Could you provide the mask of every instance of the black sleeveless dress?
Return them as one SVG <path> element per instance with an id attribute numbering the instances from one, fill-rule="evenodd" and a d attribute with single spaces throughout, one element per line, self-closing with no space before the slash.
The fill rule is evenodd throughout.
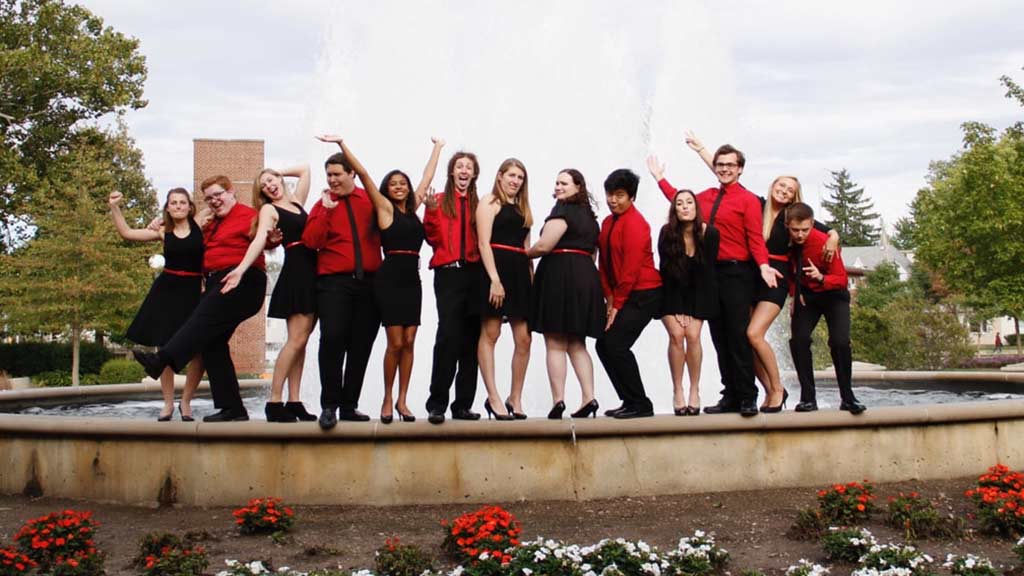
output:
<path id="1" fill-rule="evenodd" d="M 147 346 L 162 346 L 171 338 L 188 318 L 199 303 L 202 289 L 203 241 L 202 231 L 194 220 L 189 218 L 189 235 L 182 239 L 171 233 L 165 233 L 163 241 L 164 269 L 154 281 L 149 292 L 126 333 L 127 338 L 136 343 Z"/>
<path id="2" fill-rule="evenodd" d="M 422 287 L 419 272 L 419 253 L 425 239 L 425 231 L 422 223 L 414 213 L 403 213 L 395 207 L 392 225 L 381 231 L 381 242 L 385 257 L 383 262 L 374 278 L 374 294 L 384 326 L 419 326 L 420 322 L 422 299 Z"/>
<path id="3" fill-rule="evenodd" d="M 592 257 L 597 247 L 600 230 L 596 220 L 586 206 L 558 201 L 545 221 L 564 219 L 568 228 L 551 253 L 541 258 L 534 279 L 531 307 L 530 324 L 532 330 L 539 333 L 552 333 L 597 338 L 603 335 L 606 318 L 606 309 L 598 270 Z M 573 250 L 576 252 L 560 252 L 560 250 Z"/>
<path id="4" fill-rule="evenodd" d="M 299 209 L 298 213 L 293 212 L 274 206 L 278 213 L 278 227 L 282 233 L 282 245 L 285 250 L 285 258 L 271 297 L 267 315 L 273 318 L 285 319 L 294 314 L 308 314 L 316 312 L 316 293 L 315 284 L 317 275 L 316 262 L 316 253 L 301 243 L 301 238 L 307 219 L 307 214 L 301 205 L 293 202 L 292 205 Z"/>
<path id="5" fill-rule="evenodd" d="M 719 234 L 718 229 L 710 225 L 704 232 L 701 257 L 681 255 L 685 261 L 683 266 L 672 265 L 671 256 L 666 255 L 665 244 L 668 240 L 668 227 L 663 227 L 658 240 L 660 271 L 663 282 L 663 300 L 661 316 L 681 314 L 703 319 L 714 318 L 718 313 L 718 291 L 714 267 L 718 252 Z"/>
<path id="6" fill-rule="evenodd" d="M 491 237 L 491 245 L 497 272 L 505 291 L 505 297 L 501 307 L 495 308 L 489 303 L 490 279 L 484 267 L 480 267 L 481 273 L 482 315 L 490 317 L 500 317 L 504 319 L 528 319 L 530 313 L 531 285 L 530 262 L 523 247 L 531 229 L 524 227 L 525 220 L 513 204 L 503 204 L 494 220 Z M 508 250 L 515 247 L 519 250 Z"/>

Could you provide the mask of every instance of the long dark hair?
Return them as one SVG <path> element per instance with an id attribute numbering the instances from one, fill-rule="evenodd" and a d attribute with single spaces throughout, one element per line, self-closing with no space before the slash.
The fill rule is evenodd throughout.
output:
<path id="1" fill-rule="evenodd" d="M 398 202 L 390 196 L 389 187 L 390 182 L 393 177 L 399 176 L 405 179 L 408 189 L 408 193 L 405 202 L 406 213 L 411 214 L 415 217 L 416 202 L 415 191 L 411 185 L 411 181 L 406 173 L 400 170 L 396 169 L 387 173 L 381 182 L 379 189 L 382 194 L 394 203 Z"/>
<path id="2" fill-rule="evenodd" d="M 463 151 L 458 151 L 451 157 L 447 165 L 447 177 L 444 190 L 444 195 L 440 207 L 443 213 L 450 218 L 456 218 L 455 198 L 456 194 L 453 174 L 454 166 L 459 159 L 468 158 L 473 162 L 474 174 L 467 189 L 468 201 L 468 207 L 471 221 L 475 226 L 475 216 L 478 202 L 477 189 L 477 181 L 480 171 L 479 163 L 475 154 Z"/>
<path id="3" fill-rule="evenodd" d="M 695 215 L 690 232 L 695 249 L 694 260 L 698 263 L 703 263 L 703 226 L 701 214 L 694 193 L 687 189 L 678 190 L 674 197 L 670 207 L 667 223 L 662 227 L 658 241 L 658 249 L 660 257 L 660 269 L 662 274 L 676 280 L 683 280 L 689 273 L 685 242 L 686 224 L 677 217 L 675 205 L 680 195 L 688 194 L 694 199 Z"/>
<path id="4" fill-rule="evenodd" d="M 173 233 L 175 224 L 168 211 L 168 206 L 171 196 L 177 194 L 183 195 L 187 200 L 190 206 L 189 211 L 188 218 L 191 219 L 195 216 L 196 210 L 196 206 L 187 190 L 178 186 L 168 191 L 162 210 L 163 220 L 165 233 Z"/>
<path id="5" fill-rule="evenodd" d="M 592 217 L 596 220 L 597 216 L 595 207 L 597 203 L 587 188 L 586 182 L 582 173 L 576 169 L 572 168 L 567 168 L 559 171 L 559 174 L 564 173 L 569 175 L 575 185 L 579 188 L 579 192 L 574 196 L 562 201 L 568 204 L 574 204 L 585 205 L 588 209 Z"/>

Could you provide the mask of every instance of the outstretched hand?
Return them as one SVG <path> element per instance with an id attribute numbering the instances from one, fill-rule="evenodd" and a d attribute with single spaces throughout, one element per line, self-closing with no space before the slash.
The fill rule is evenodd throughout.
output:
<path id="1" fill-rule="evenodd" d="M 316 135 L 315 139 L 325 143 L 335 143 L 340 145 L 343 141 L 342 136 L 333 134 L 323 134 L 321 135 Z"/>
<path id="2" fill-rule="evenodd" d="M 652 177 L 659 181 L 664 178 L 665 164 L 660 162 L 657 156 L 652 154 L 646 160 L 647 167 Z"/>
<path id="3" fill-rule="evenodd" d="M 689 148 L 696 152 L 700 152 L 704 150 L 705 146 L 692 130 L 687 130 L 685 133 L 685 142 Z"/>
<path id="4" fill-rule="evenodd" d="M 242 277 L 243 273 L 237 266 L 223 278 L 222 285 L 219 293 L 225 294 L 237 287 Z"/>
<path id="5" fill-rule="evenodd" d="M 779 279 L 783 278 L 783 275 L 777 270 L 773 268 L 768 264 L 760 265 L 760 270 L 762 278 L 768 287 L 773 288 L 777 287 Z"/>
<path id="6" fill-rule="evenodd" d="M 423 193 L 421 198 L 418 198 L 419 201 L 426 205 L 427 209 L 431 209 L 432 210 L 437 208 L 437 202 L 434 187 L 428 187 Z"/>

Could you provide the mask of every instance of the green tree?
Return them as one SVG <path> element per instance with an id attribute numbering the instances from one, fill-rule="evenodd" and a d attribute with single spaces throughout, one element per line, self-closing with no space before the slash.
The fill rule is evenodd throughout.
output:
<path id="1" fill-rule="evenodd" d="M 0 0 L 0 161 L 0 250 L 9 251 L 31 237 L 37 206 L 34 194 L 48 186 L 45 182 L 56 158 L 68 152 L 75 133 L 88 127 L 88 123 L 109 114 L 144 107 L 143 86 L 146 76 L 145 58 L 138 52 L 138 40 L 126 37 L 104 25 L 103 20 L 81 6 L 67 4 L 61 0 Z"/>
<path id="2" fill-rule="evenodd" d="M 915 249 L 914 236 L 915 222 L 912 216 L 907 217 L 902 217 L 897 220 L 894 225 L 894 233 L 891 238 L 892 245 L 897 249 L 906 251 Z"/>
<path id="3" fill-rule="evenodd" d="M 822 205 L 832 217 L 826 223 L 837 231 L 846 246 L 868 246 L 876 244 L 879 234 L 878 226 L 874 223 L 880 216 L 876 213 L 871 212 L 874 204 L 864 196 L 864 187 L 860 187 L 851 179 L 847 170 L 844 168 L 838 171 L 830 171 L 832 181 L 824 185 L 830 192 L 828 199 L 822 200 Z"/>
<path id="4" fill-rule="evenodd" d="M 79 132 L 67 152 L 57 157 L 46 180 L 34 193 L 36 212 L 34 237 L 10 254 L 0 256 L 0 309 L 9 330 L 26 334 L 51 333 L 68 337 L 73 349 L 71 371 L 74 385 L 78 385 L 79 345 L 85 333 L 122 332 L 138 306 L 152 277 L 145 260 L 159 247 L 125 243 L 118 236 L 110 220 L 106 199 L 111 190 L 131 191 L 134 198 L 149 197 L 149 204 L 138 202 L 126 207 L 128 216 L 138 226 L 155 212 L 154 193 L 142 174 L 141 155 L 122 128 L 109 132 L 90 129 Z"/>

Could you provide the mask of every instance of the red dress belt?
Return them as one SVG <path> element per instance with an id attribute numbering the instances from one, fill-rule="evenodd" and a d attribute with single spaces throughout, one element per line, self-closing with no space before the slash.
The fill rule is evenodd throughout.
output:
<path id="1" fill-rule="evenodd" d="M 410 255 L 419 256 L 420 253 L 418 251 L 410 250 L 388 250 L 383 253 L 386 255 Z"/>
<path id="2" fill-rule="evenodd" d="M 164 268 L 163 271 L 165 273 L 178 276 L 189 277 L 201 277 L 203 273 L 199 272 L 179 270 Z"/>
<path id="3" fill-rule="evenodd" d="M 584 255 L 589 257 L 593 256 L 592 252 L 585 251 L 585 250 L 566 248 L 560 249 L 555 249 L 550 252 L 553 254 L 577 254 Z"/>
<path id="4" fill-rule="evenodd" d="M 521 247 L 507 245 L 494 243 L 491 243 L 490 246 L 497 249 L 514 252 L 522 254 L 526 253 L 525 249 Z"/>
<path id="5" fill-rule="evenodd" d="M 770 261 L 771 260 L 782 262 L 788 262 L 789 260 L 789 256 L 787 255 L 779 255 L 771 254 L 769 253 L 768 257 Z"/>

